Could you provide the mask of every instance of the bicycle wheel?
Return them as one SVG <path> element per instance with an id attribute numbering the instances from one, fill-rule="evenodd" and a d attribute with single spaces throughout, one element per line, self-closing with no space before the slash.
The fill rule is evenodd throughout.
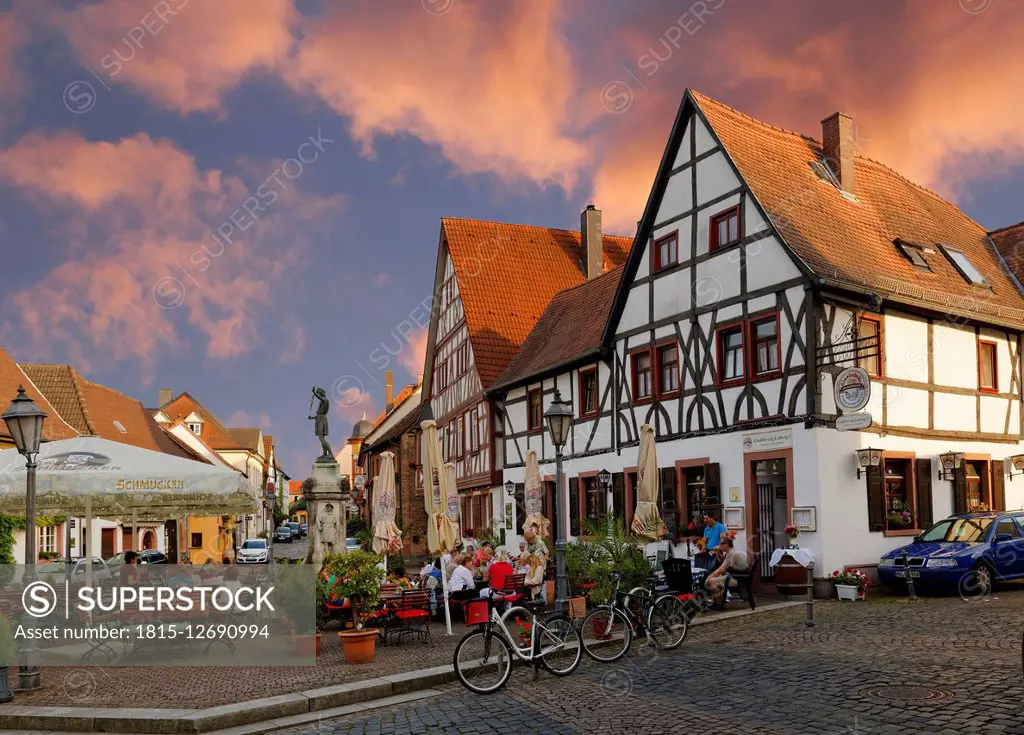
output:
<path id="1" fill-rule="evenodd" d="M 510 645 L 502 635 L 485 630 L 474 630 L 462 638 L 456 646 L 454 654 L 454 668 L 460 682 L 469 690 L 478 694 L 489 694 L 501 689 L 507 682 L 511 674 L 513 656 Z"/>
<path id="2" fill-rule="evenodd" d="M 686 605 L 673 595 L 666 595 L 656 600 L 648 611 L 647 624 L 648 633 L 658 647 L 667 650 L 675 649 L 683 642 L 688 631 L 688 621 Z"/>
<path id="3" fill-rule="evenodd" d="M 584 619 L 580 631 L 584 652 L 595 661 L 609 663 L 621 659 L 629 650 L 632 640 L 632 632 L 628 619 L 621 611 L 607 607 L 593 609 Z"/>
<path id="4" fill-rule="evenodd" d="M 571 674 L 579 665 L 582 659 L 583 649 L 580 633 L 569 616 L 563 613 L 556 613 L 542 620 L 538 629 L 541 665 L 549 672 L 557 676 L 565 676 Z"/>

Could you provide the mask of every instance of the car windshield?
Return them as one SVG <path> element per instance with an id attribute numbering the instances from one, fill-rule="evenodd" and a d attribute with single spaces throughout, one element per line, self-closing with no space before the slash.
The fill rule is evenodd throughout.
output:
<path id="1" fill-rule="evenodd" d="M 260 539 L 258 540 L 248 540 L 243 543 L 242 549 L 257 550 L 265 550 L 267 547 L 265 540 Z"/>
<path id="2" fill-rule="evenodd" d="M 927 542 L 962 542 L 975 543 L 981 541 L 993 521 L 992 517 L 981 517 L 977 518 L 952 518 L 943 520 L 936 524 L 921 536 L 921 540 Z"/>
<path id="3" fill-rule="evenodd" d="M 127 552 L 121 552 L 111 557 L 106 560 L 108 566 L 116 566 L 124 564 L 125 553 Z"/>

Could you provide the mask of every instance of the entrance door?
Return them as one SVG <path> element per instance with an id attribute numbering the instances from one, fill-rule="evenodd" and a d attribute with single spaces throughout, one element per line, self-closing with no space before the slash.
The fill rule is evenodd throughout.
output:
<path id="1" fill-rule="evenodd" d="M 100 555 L 104 560 L 114 555 L 115 551 L 115 533 L 116 529 L 104 528 L 101 531 L 101 551 Z"/>
<path id="2" fill-rule="evenodd" d="M 774 486 L 770 482 L 757 484 L 757 508 L 758 512 L 757 525 L 760 571 L 761 581 L 773 581 L 773 569 L 770 565 L 771 556 L 775 549 L 775 533 L 773 508 L 774 498 Z"/>
<path id="3" fill-rule="evenodd" d="M 760 577 L 763 582 L 773 582 L 774 571 L 770 564 L 772 553 L 786 543 L 784 530 L 787 523 L 788 512 L 787 499 L 787 460 L 783 458 L 753 460 L 750 468 L 754 482 L 753 505 L 752 509 L 753 521 L 753 533 L 756 539 Z"/>
<path id="4" fill-rule="evenodd" d="M 178 553 L 177 530 L 177 523 L 173 520 L 169 520 L 164 523 L 165 547 L 167 556 L 171 563 L 177 564 L 179 560 Z"/>

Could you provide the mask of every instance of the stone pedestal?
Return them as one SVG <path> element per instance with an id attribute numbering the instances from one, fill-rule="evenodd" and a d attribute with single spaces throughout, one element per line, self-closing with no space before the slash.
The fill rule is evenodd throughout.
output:
<path id="1" fill-rule="evenodd" d="M 314 463 L 312 475 L 303 482 L 303 495 L 307 503 L 308 525 L 308 548 L 306 562 L 313 564 L 316 569 L 320 568 L 326 555 L 332 553 L 346 553 L 346 537 L 347 507 L 351 501 L 348 478 L 341 478 L 339 466 L 334 460 L 319 459 Z"/>

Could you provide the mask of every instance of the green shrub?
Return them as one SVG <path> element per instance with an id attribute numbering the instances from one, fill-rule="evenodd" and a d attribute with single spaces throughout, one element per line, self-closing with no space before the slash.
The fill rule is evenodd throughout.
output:
<path id="1" fill-rule="evenodd" d="M 328 585 L 324 599 L 328 596 L 336 599 L 345 598 L 353 605 L 357 621 L 359 612 L 376 608 L 380 602 L 380 588 L 385 578 L 385 572 L 379 565 L 382 560 L 381 556 L 361 550 L 340 554 L 330 554 L 325 558 L 321 573 L 327 577 Z"/>

